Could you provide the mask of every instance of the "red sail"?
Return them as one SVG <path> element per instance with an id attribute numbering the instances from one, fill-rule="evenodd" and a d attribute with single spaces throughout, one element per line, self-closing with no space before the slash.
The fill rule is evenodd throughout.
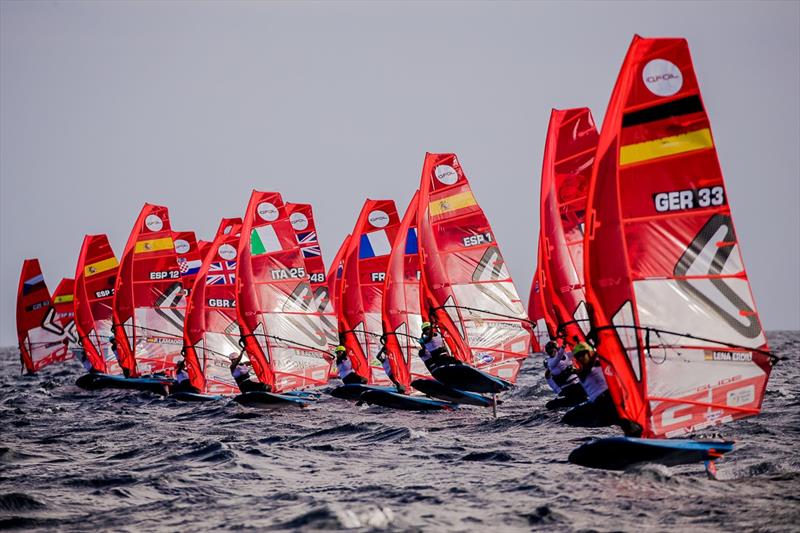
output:
<path id="1" fill-rule="evenodd" d="M 326 281 L 335 316 L 335 320 L 337 336 L 337 345 L 344 343 L 344 339 L 339 335 L 338 331 L 346 331 L 348 328 L 345 323 L 344 315 L 341 300 L 342 276 L 344 269 L 344 257 L 349 245 L 350 237 L 349 233 L 343 241 L 334 258 L 329 269 L 326 277 Z M 332 365 L 330 377 L 334 378 L 338 377 L 338 369 Z"/>
<path id="2" fill-rule="evenodd" d="M 548 341 L 555 332 L 555 325 L 546 319 L 545 310 L 545 293 L 542 281 L 542 276 L 540 266 L 542 260 L 538 260 L 529 296 L 528 315 L 533 324 L 534 332 L 534 336 L 532 344 L 532 351 L 537 352 L 541 352 Z M 537 258 L 541 255 L 537 253 Z"/>
<path id="3" fill-rule="evenodd" d="M 343 315 L 341 303 L 341 299 L 342 277 L 344 269 L 344 258 L 348 248 L 351 237 L 352 236 L 348 234 L 343 241 L 332 262 L 326 277 L 326 281 L 333 303 L 339 330 L 343 331 L 347 329 L 343 324 Z"/>
<path id="4" fill-rule="evenodd" d="M 204 259 L 208 251 L 211 247 L 212 243 L 211 241 L 199 240 L 198 239 L 197 243 L 198 248 L 200 257 Z"/>
<path id="5" fill-rule="evenodd" d="M 685 39 L 644 39 L 636 36 L 623 63 L 603 124 L 589 195 L 584 267 L 588 300 L 609 387 L 621 416 L 642 425 L 646 437 L 677 436 L 759 412 L 771 366 L 767 343 L 748 282 L 709 123 Z"/>
<path id="6" fill-rule="evenodd" d="M 545 149 L 542 172 L 540 202 L 540 239 L 543 254 L 540 266 L 543 279 L 548 281 L 556 323 L 554 332 L 564 335 L 570 346 L 584 339 L 590 328 L 589 318 L 585 300 L 583 272 L 583 241 L 588 189 L 598 138 L 598 134 L 591 114 L 588 107 L 564 110 L 552 110 Z"/>
<path id="7" fill-rule="evenodd" d="M 311 287 L 308 282 L 302 253 L 280 194 L 253 191 L 244 220 L 238 252 L 236 287 L 237 301 L 237 315 L 248 354 L 259 379 L 278 392 L 327 383 L 331 362 L 327 357 L 327 339 Z"/>
<path id="8" fill-rule="evenodd" d="M 65 338 L 68 339 L 68 348 L 75 348 L 78 341 L 78 337 L 75 325 L 74 300 L 75 286 L 75 280 L 71 278 L 63 278 L 55 290 L 52 296 L 52 304 L 55 311 L 53 322 L 63 330 Z"/>
<path id="9" fill-rule="evenodd" d="M 529 353 L 533 336 L 525 311 L 506 266 L 489 223 L 474 197 L 455 154 L 427 154 L 421 178 L 418 227 L 422 277 L 421 310 L 424 318 L 434 314 L 454 355 L 461 360 L 504 379 L 515 380 L 522 363 Z"/>
<path id="10" fill-rule="evenodd" d="M 63 323 L 59 320 L 41 271 L 38 259 L 26 259 L 23 264 L 18 288 L 16 320 L 21 361 L 27 372 L 33 373 L 48 365 L 66 360 L 70 357 L 67 346 L 68 338 Z"/>
<path id="11" fill-rule="evenodd" d="M 286 207 L 297 241 L 302 253 L 307 276 L 314 293 L 317 311 L 320 314 L 328 341 L 328 350 L 330 354 L 338 344 L 338 334 L 336 320 L 336 315 L 326 279 L 325 269 L 311 204 L 299 204 L 287 203 Z"/>
<path id="12" fill-rule="evenodd" d="M 382 334 L 381 312 L 385 275 L 391 250 L 397 234 L 400 222 L 394 202 L 390 200 L 366 200 L 355 226 L 343 259 L 344 267 L 342 276 L 340 332 L 355 372 L 368 379 L 371 384 L 390 382 L 376 356 L 381 347 L 379 340 Z"/>
<path id="13" fill-rule="evenodd" d="M 383 329 L 389 361 L 396 380 L 406 387 L 412 379 L 431 377 L 418 354 L 420 346 L 418 340 L 421 334 L 422 317 L 420 310 L 419 279 L 420 273 L 417 232 L 416 228 L 419 193 L 418 190 L 414 195 L 402 219 L 395 242 L 390 255 L 383 292 L 382 315 Z"/>
<path id="14" fill-rule="evenodd" d="M 223 219 L 213 243 L 208 244 L 208 250 L 196 275 L 197 279 L 191 290 L 187 306 L 184 333 L 184 346 L 187 369 L 192 385 L 202 393 L 231 395 L 240 392 L 230 372 L 230 355 L 240 353 L 239 341 L 240 335 L 236 311 L 235 275 L 242 219 Z"/>
<path id="15" fill-rule="evenodd" d="M 118 269 L 118 262 L 105 234 L 98 235 L 86 235 L 82 245 L 75 276 L 75 296 L 74 307 L 77 332 L 88 359 L 95 370 L 110 374 L 120 374 L 121 369 L 111 348 L 109 340 L 113 333 L 112 326 L 112 306 Z"/>
<path id="16" fill-rule="evenodd" d="M 121 258 L 115 289 L 113 308 L 115 331 L 121 365 L 133 377 L 143 374 L 163 371 L 170 372 L 174 369 L 175 362 L 181 357 L 185 308 L 185 289 L 182 285 L 167 207 L 145 204 L 134 226 Z"/>

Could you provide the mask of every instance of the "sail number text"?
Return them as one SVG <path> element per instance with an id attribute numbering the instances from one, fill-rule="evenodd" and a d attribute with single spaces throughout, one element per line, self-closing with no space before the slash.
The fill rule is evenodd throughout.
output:
<path id="1" fill-rule="evenodd" d="M 725 205 L 725 201 L 724 188 L 719 186 L 709 188 L 691 189 L 676 191 L 657 193 L 653 196 L 654 200 L 655 208 L 657 212 L 665 212 L 676 211 Z"/>

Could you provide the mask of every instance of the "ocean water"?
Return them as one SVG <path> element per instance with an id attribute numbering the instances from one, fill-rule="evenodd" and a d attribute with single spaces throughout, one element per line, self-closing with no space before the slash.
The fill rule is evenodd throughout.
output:
<path id="1" fill-rule="evenodd" d="M 738 440 L 738 449 L 719 462 L 719 481 L 707 480 L 701 464 L 669 468 L 648 464 L 622 473 L 587 469 L 567 463 L 568 452 L 589 436 L 613 435 L 616 431 L 561 427 L 558 414 L 543 409 L 551 395 L 541 379 L 539 360 L 528 360 L 516 389 L 506 395 L 495 420 L 487 409 L 467 408 L 454 412 L 419 414 L 364 407 L 327 397 L 308 409 L 252 410 L 228 401 L 210 404 L 184 404 L 143 393 L 120 391 L 85 392 L 72 384 L 80 373 L 76 363 L 49 369 L 34 377 L 20 376 L 15 348 L 0 351 L 0 529 L 155 531 L 267 530 L 272 531 L 520 531 L 538 530 L 571 531 L 800 531 L 800 370 L 800 332 L 771 332 L 768 337 L 775 352 L 786 359 L 773 370 L 762 414 L 723 427 L 723 436 Z"/>

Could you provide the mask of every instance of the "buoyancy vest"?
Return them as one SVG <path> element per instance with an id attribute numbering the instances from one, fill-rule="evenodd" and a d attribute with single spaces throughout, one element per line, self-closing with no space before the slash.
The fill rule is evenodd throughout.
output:
<path id="1" fill-rule="evenodd" d="M 608 388 L 602 368 L 599 361 L 595 360 L 588 369 L 580 372 L 580 382 L 584 389 L 590 402 L 594 401 L 605 392 Z"/>
<path id="2" fill-rule="evenodd" d="M 553 379 L 560 389 L 569 385 L 576 384 L 580 381 L 578 377 L 574 372 L 572 353 L 566 352 L 563 348 L 559 348 L 555 354 L 547 358 L 547 365 Z"/>
<path id="3" fill-rule="evenodd" d="M 419 341 L 423 348 L 423 352 L 420 357 L 425 361 L 429 360 L 434 354 L 439 355 L 436 351 L 446 350 L 442 336 L 437 333 L 434 333 L 426 342 L 425 337 L 421 337 Z"/>
<path id="4" fill-rule="evenodd" d="M 344 359 L 337 363 L 337 368 L 340 379 L 344 379 L 348 375 L 353 372 L 352 362 L 348 359 Z"/>

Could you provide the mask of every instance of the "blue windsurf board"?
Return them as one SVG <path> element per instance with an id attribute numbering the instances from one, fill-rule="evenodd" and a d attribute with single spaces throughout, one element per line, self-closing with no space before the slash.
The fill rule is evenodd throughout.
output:
<path id="1" fill-rule="evenodd" d="M 509 382 L 486 373 L 467 365 L 444 365 L 433 369 L 432 373 L 434 378 L 450 387 L 464 391 L 479 393 L 499 393 L 510 389 L 513 385 Z"/>
<path id="2" fill-rule="evenodd" d="M 411 386 L 417 390 L 433 398 L 449 402 L 484 407 L 492 407 L 493 400 L 475 393 L 460 390 L 449 386 L 434 379 L 416 379 L 411 382 Z"/>
<path id="3" fill-rule="evenodd" d="M 372 389 L 362 393 L 359 400 L 371 405 L 376 405 L 396 409 L 414 411 L 454 410 L 458 406 L 452 403 L 429 398 L 409 396 L 389 391 Z"/>
<path id="4" fill-rule="evenodd" d="M 337 398 L 347 400 L 358 400 L 363 392 L 370 390 L 381 390 L 391 392 L 397 390 L 393 387 L 380 386 L 357 384 L 344 384 L 333 389 L 328 393 Z"/>

